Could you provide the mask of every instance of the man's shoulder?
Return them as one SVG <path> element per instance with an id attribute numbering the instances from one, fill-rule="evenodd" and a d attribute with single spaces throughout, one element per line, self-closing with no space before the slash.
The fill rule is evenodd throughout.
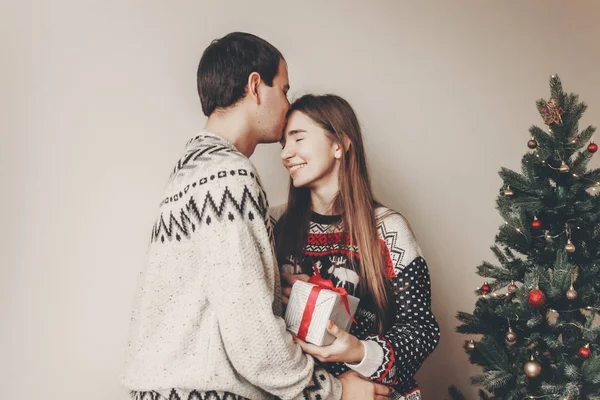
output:
<path id="1" fill-rule="evenodd" d="M 224 139 L 211 135 L 199 135 L 187 142 L 184 153 L 179 159 L 174 167 L 170 177 L 170 183 L 178 186 L 198 181 L 199 185 L 219 183 L 224 177 L 228 180 L 248 180 L 258 182 L 256 169 L 250 160 Z"/>
<path id="2" fill-rule="evenodd" d="M 218 205 L 229 199 L 233 199 L 237 204 L 249 200 L 257 203 L 261 209 L 267 208 L 265 194 L 255 167 L 249 159 L 242 154 L 232 145 L 224 139 L 210 135 L 199 135 L 188 141 L 182 155 L 177 162 L 165 187 L 165 196 L 160 204 L 163 212 L 172 209 L 178 210 L 178 204 L 183 201 L 187 204 L 193 197 L 193 201 Z"/>

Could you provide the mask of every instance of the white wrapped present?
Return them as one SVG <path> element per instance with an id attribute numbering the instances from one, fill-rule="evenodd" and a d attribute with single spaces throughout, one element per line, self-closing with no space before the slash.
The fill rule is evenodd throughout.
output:
<path id="1" fill-rule="evenodd" d="M 303 340 L 316 345 L 323 346 L 331 344 L 336 338 L 327 331 L 327 324 L 330 319 L 342 330 L 349 331 L 353 321 L 353 317 L 358 307 L 359 298 L 345 294 L 345 290 L 338 288 L 334 288 L 331 282 L 318 277 L 308 282 L 298 281 L 294 283 L 285 314 L 285 320 L 288 330 Z M 344 304 L 343 297 L 347 298 L 348 310 Z M 315 281 L 320 284 L 311 283 Z M 323 282 L 328 283 L 323 286 Z"/>

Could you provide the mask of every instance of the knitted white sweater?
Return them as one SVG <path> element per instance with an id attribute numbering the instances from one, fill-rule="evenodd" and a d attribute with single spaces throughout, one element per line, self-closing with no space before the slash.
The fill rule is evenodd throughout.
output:
<path id="1" fill-rule="evenodd" d="M 276 396 L 285 399 L 340 399 L 341 383 L 322 369 L 316 368 L 312 358 L 304 354 L 288 332 L 281 317 L 280 280 L 273 250 L 272 229 L 266 196 L 252 163 L 223 138 L 204 131 L 186 145 L 185 153 L 174 169 L 152 233 L 147 262 L 141 274 L 131 324 L 126 366 L 123 378 L 124 385 L 133 391 L 160 393 L 167 399 L 174 388 L 182 399 L 188 399 L 187 393 L 224 392 L 251 399 L 268 399 Z"/>

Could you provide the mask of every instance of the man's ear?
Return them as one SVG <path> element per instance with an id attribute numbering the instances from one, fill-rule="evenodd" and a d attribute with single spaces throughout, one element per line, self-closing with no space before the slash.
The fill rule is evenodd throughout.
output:
<path id="1" fill-rule="evenodd" d="M 260 98 L 258 88 L 261 82 L 260 74 L 256 72 L 252 72 L 248 78 L 248 82 L 246 88 L 246 94 L 251 98 L 258 104 L 260 104 Z"/>

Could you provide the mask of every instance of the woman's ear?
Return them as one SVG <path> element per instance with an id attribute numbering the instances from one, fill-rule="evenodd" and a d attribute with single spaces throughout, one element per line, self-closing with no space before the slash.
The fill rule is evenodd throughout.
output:
<path id="1" fill-rule="evenodd" d="M 252 72 L 248 78 L 248 82 L 246 88 L 246 94 L 251 98 L 258 104 L 260 104 L 260 99 L 258 87 L 261 82 L 260 74 L 256 72 Z"/>
<path id="2" fill-rule="evenodd" d="M 352 144 L 348 136 L 344 135 L 343 138 L 344 149 L 346 153 L 350 148 L 351 144 Z"/>
<path id="3" fill-rule="evenodd" d="M 349 149 L 351 145 L 351 141 L 348 137 L 344 135 L 342 139 L 342 144 L 336 143 L 335 148 L 334 157 L 337 159 L 341 159 L 343 153 L 346 153 Z M 343 144 L 343 152 L 342 150 L 342 146 Z"/>
<path id="4" fill-rule="evenodd" d="M 339 143 L 335 143 L 334 152 L 334 158 L 337 159 L 341 159 L 343 153 L 342 152 L 342 147 Z"/>

